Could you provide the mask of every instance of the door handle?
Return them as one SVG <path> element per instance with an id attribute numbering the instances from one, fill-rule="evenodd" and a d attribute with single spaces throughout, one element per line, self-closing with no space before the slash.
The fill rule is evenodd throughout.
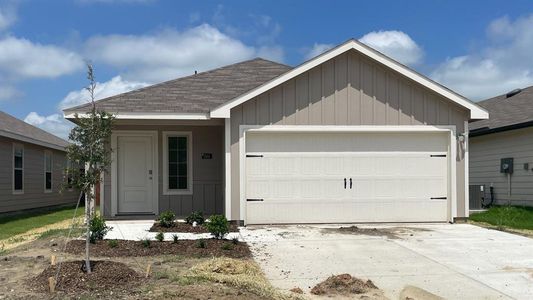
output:
<path id="1" fill-rule="evenodd" d="M 352 189 L 352 178 L 350 178 L 350 189 Z"/>
<path id="2" fill-rule="evenodd" d="M 345 177 L 344 179 L 344 189 L 346 189 L 347 184 L 347 180 Z"/>

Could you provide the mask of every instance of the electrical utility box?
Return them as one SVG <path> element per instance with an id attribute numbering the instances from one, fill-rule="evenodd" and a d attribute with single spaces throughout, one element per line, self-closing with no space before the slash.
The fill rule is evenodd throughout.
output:
<path id="1" fill-rule="evenodd" d="M 500 173 L 506 173 L 511 174 L 513 173 L 513 169 L 514 159 L 512 158 L 502 158 L 501 160 L 500 169 Z"/>

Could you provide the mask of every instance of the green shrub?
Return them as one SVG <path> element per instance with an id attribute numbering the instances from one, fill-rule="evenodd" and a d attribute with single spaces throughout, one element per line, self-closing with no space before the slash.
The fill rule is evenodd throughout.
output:
<path id="1" fill-rule="evenodd" d="M 214 237 L 218 239 L 222 239 L 229 231 L 229 223 L 225 216 L 223 215 L 214 215 L 209 218 L 209 220 L 205 225 L 207 229 Z"/>
<path id="2" fill-rule="evenodd" d="M 98 240 L 102 240 L 105 236 L 112 228 L 113 227 L 106 226 L 105 220 L 102 217 L 98 216 L 94 216 L 91 220 L 89 224 L 90 228 L 90 242 L 94 244 Z"/>
<path id="3" fill-rule="evenodd" d="M 172 242 L 176 244 L 178 242 L 178 238 L 179 239 L 177 234 L 173 234 L 172 236 L 173 240 L 174 241 Z"/>
<path id="4" fill-rule="evenodd" d="M 232 250 L 234 247 L 234 245 L 230 243 L 224 243 L 221 247 L 222 250 Z"/>
<path id="5" fill-rule="evenodd" d="M 116 240 L 108 240 L 108 242 L 107 243 L 110 248 L 116 248 L 118 245 L 118 241 Z"/>
<path id="6" fill-rule="evenodd" d="M 155 237 L 156 240 L 160 242 L 163 242 L 164 240 L 164 233 L 162 232 L 158 232 Z"/>
<path id="7" fill-rule="evenodd" d="M 192 212 L 185 220 L 187 221 L 185 222 L 192 225 L 195 221 L 197 224 L 198 225 L 202 225 L 204 222 L 203 212 Z"/>
<path id="8" fill-rule="evenodd" d="M 157 220 L 160 224 L 162 226 L 168 228 L 172 227 L 174 225 L 175 213 L 171 211 L 163 211 L 159 216 Z"/>
<path id="9" fill-rule="evenodd" d="M 151 240 L 147 238 L 145 238 L 141 240 L 142 245 L 146 248 L 152 247 L 151 246 Z"/>
<path id="10" fill-rule="evenodd" d="M 196 246 L 198 248 L 207 248 L 207 242 L 203 239 L 199 239 L 198 241 L 197 239 Z"/>

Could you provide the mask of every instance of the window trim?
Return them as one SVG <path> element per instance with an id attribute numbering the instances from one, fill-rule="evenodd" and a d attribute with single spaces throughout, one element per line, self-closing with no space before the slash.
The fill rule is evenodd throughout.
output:
<path id="1" fill-rule="evenodd" d="M 44 164 L 44 193 L 51 193 L 53 190 L 53 154 L 52 152 L 48 150 L 44 150 L 44 156 L 43 154 Z M 46 176 L 47 172 L 46 165 L 46 158 L 48 154 L 50 158 L 50 178 L 51 184 L 50 189 L 47 189 L 46 184 Z"/>
<path id="2" fill-rule="evenodd" d="M 12 163 L 12 193 L 15 194 L 24 194 L 24 188 L 25 182 L 24 178 L 25 172 L 24 168 L 25 164 L 25 152 L 24 145 L 19 143 L 13 143 L 12 150 L 12 155 L 11 159 Z M 16 190 L 15 187 L 15 170 L 18 169 L 22 170 L 22 189 L 20 190 Z M 18 148 L 22 149 L 22 168 L 15 168 L 15 149 L 16 149 Z"/>
<path id="3" fill-rule="evenodd" d="M 163 131 L 162 135 L 163 137 L 163 195 L 192 195 L 193 193 L 193 140 L 191 131 Z M 187 137 L 187 180 L 187 189 L 180 189 L 170 190 L 168 187 L 169 184 L 168 179 L 168 137 Z"/>

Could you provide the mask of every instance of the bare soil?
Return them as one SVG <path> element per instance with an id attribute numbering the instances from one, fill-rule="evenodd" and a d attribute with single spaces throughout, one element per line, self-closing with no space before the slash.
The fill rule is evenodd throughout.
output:
<path id="1" fill-rule="evenodd" d="M 100 276 L 107 276 L 106 282 L 100 281 L 93 281 L 81 272 L 81 263 L 64 263 L 82 260 L 83 255 L 60 252 L 66 240 L 62 238 L 55 237 L 38 240 L 10 250 L 6 253 L 0 255 L 0 299 L 33 299 L 37 300 L 52 299 L 214 299 L 258 299 L 262 300 L 271 298 L 239 286 L 190 277 L 190 269 L 197 265 L 211 261 L 212 257 L 199 257 L 195 255 L 189 256 L 185 251 L 178 255 L 158 255 L 138 257 L 98 257 L 97 253 L 93 252 L 93 259 L 99 261 L 94 266 L 95 272 L 99 272 L 101 266 L 106 271 Z M 62 262 L 62 269 L 66 268 L 64 275 L 71 274 L 72 277 L 65 276 L 65 282 L 60 282 L 55 294 L 49 294 L 48 289 L 48 277 L 56 274 L 50 264 L 50 255 L 56 255 L 58 260 Z M 145 278 L 146 267 L 151 265 L 151 272 L 149 277 Z M 214 245 L 211 240 L 207 240 L 208 248 Z M 239 258 L 238 261 L 249 261 L 248 258 Z M 66 286 L 75 287 L 71 290 Z M 159 243 L 152 241 L 152 245 Z M 124 276 L 129 279 L 123 281 Z"/>
<path id="2" fill-rule="evenodd" d="M 61 263 L 61 268 L 58 263 L 54 266 L 49 266 L 41 273 L 37 276 L 28 280 L 28 285 L 36 291 L 45 292 L 49 292 L 49 277 L 57 278 L 56 290 L 68 293 L 87 292 L 109 292 L 117 289 L 124 290 L 130 289 L 135 284 L 139 284 L 145 278 L 123 263 L 111 261 L 91 261 L 91 273 L 86 273 L 84 267 L 84 262 L 80 260 L 75 261 L 69 261 Z"/>
<path id="3" fill-rule="evenodd" d="M 90 246 L 90 251 L 93 255 L 101 257 L 139 257 L 163 255 L 175 255 L 195 257 L 218 257 L 222 256 L 234 258 L 247 258 L 251 257 L 251 253 L 247 244 L 243 242 L 234 243 L 233 241 L 212 239 L 205 239 L 206 248 L 198 248 L 198 240 L 180 240 L 176 243 L 168 241 L 158 242 L 160 241 L 151 241 L 150 246 L 146 247 L 141 241 L 135 241 L 117 240 L 117 247 L 111 247 L 106 240 L 100 240 Z M 85 241 L 81 240 L 74 240 L 67 243 L 66 253 L 78 255 L 83 255 L 85 248 Z M 226 250 L 222 248 L 224 244 L 229 244 L 230 249 Z"/>
<path id="4" fill-rule="evenodd" d="M 331 276 L 311 289 L 311 293 L 315 295 L 319 295 L 332 296 L 337 295 L 348 296 L 352 294 L 363 294 L 375 291 L 379 291 L 379 288 L 370 280 L 365 281 L 351 276 L 350 274 L 343 274 Z"/>
<path id="5" fill-rule="evenodd" d="M 381 228 L 362 228 L 355 226 L 348 226 L 350 227 L 328 228 L 322 229 L 322 233 L 332 233 L 355 234 L 373 236 L 382 236 L 391 239 L 400 239 L 405 236 L 413 236 L 415 232 L 425 231 L 429 231 L 429 229 L 412 227 L 403 227 Z"/>
<path id="6" fill-rule="evenodd" d="M 206 227 L 202 225 L 193 226 L 189 224 L 182 222 L 174 222 L 172 227 L 167 227 L 161 226 L 159 222 L 155 222 L 152 226 L 149 231 L 152 232 L 164 232 L 187 233 L 209 233 Z M 230 224 L 229 228 L 229 232 L 239 232 L 237 224 Z"/>

